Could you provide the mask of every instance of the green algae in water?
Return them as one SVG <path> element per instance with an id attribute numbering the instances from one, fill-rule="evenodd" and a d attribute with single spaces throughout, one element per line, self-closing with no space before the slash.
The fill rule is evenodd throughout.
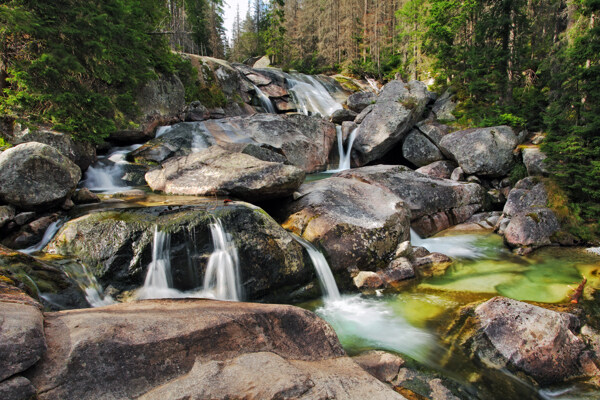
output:
<path id="1" fill-rule="evenodd" d="M 500 237 L 496 235 L 487 235 L 473 243 L 480 250 L 478 259 L 460 259 L 441 276 L 426 280 L 418 286 L 419 291 L 429 289 L 450 292 L 467 292 L 506 296 L 517 300 L 547 303 L 558 303 L 566 301 L 573 290 L 585 276 L 588 280 L 588 285 L 596 288 L 600 287 L 600 257 L 585 253 L 582 249 L 551 248 L 539 250 L 529 257 L 518 257 L 503 249 Z"/>

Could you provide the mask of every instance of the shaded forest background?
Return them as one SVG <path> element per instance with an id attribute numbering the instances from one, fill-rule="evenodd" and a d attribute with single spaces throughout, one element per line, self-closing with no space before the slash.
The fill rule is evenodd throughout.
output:
<path id="1" fill-rule="evenodd" d="M 80 139 L 100 142 L 114 130 L 126 128 L 136 114 L 135 89 L 162 73 L 178 73 L 189 89 L 188 101 L 194 98 L 192 67 L 171 50 L 229 59 L 237 62 L 267 54 L 274 65 L 307 73 L 342 73 L 386 81 L 396 77 L 428 81 L 438 93 L 449 89 L 460 103 L 456 111 L 457 127 L 508 124 L 518 129 L 548 132 L 544 147 L 549 157 L 555 180 L 568 192 L 572 210 L 586 222 L 597 222 L 600 215 L 600 31 L 598 20 L 600 0 L 270 0 L 252 0 L 247 15 L 237 15 L 230 40 L 226 39 L 223 24 L 223 0 L 60 0 L 54 1 L 0 0 L 0 117 L 19 118 L 29 123 L 49 124 Z"/>

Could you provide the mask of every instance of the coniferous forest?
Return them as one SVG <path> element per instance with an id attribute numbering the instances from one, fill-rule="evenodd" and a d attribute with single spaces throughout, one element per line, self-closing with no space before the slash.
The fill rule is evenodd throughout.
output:
<path id="1" fill-rule="evenodd" d="M 51 2 L 4 0 L 0 6 L 0 113 L 9 116 L 27 116 L 28 120 L 49 123 L 84 140 L 99 142 L 118 127 L 127 126 L 137 109 L 131 91 L 158 73 L 178 71 L 189 78 L 190 68 L 173 55 L 170 49 L 238 61 L 267 54 L 274 65 L 307 73 L 339 72 L 386 81 L 398 75 L 403 79 L 432 80 L 438 92 L 449 88 L 459 99 L 458 124 L 466 127 L 505 124 L 549 134 L 544 149 L 549 154 L 555 180 L 567 191 L 577 214 L 586 222 L 596 222 L 600 214 L 600 32 L 597 0 L 505 0 L 501 1 L 401 0 L 292 0 L 254 1 L 245 17 L 238 12 L 229 42 L 224 34 L 222 0 L 122 1 L 82 2 L 74 0 Z"/>

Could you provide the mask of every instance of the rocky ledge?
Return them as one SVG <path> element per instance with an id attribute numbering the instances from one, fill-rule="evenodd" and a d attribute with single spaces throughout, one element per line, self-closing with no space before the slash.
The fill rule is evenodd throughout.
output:
<path id="1" fill-rule="evenodd" d="M 39 399 L 155 399 L 176 398 L 199 399 L 228 399 L 241 398 L 280 399 L 284 398 L 305 399 L 325 398 L 348 399 L 404 399 L 400 395 L 367 373 L 346 355 L 331 327 L 312 313 L 293 306 L 238 303 L 186 299 L 182 300 L 155 300 L 122 304 L 95 309 L 65 311 L 45 314 L 44 332 L 47 350 L 35 366 L 24 373 L 35 389 Z M 10 377 L 0 385 L 12 387 L 21 382 Z M 12 343 L 2 336 L 4 346 L 10 347 Z M 32 324 L 42 325 L 40 314 Z M 17 376 L 24 384 L 28 379 Z M 6 303 L 9 308 L 19 305 Z"/>

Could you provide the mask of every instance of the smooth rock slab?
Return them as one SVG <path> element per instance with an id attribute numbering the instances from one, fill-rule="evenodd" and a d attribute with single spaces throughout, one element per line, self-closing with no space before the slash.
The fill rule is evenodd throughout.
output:
<path id="1" fill-rule="evenodd" d="M 478 306 L 475 310 L 475 315 L 478 319 L 476 331 L 471 339 L 466 342 L 468 349 L 483 363 L 496 368 L 510 366 L 526 373 L 542 384 L 557 383 L 580 373 L 579 361 L 585 347 L 584 342 L 573 333 L 578 324 L 577 318 L 572 315 L 552 311 L 504 297 L 496 297 Z"/>
<path id="2" fill-rule="evenodd" d="M 433 178 L 414 171 L 407 167 L 390 165 L 378 165 L 348 170 L 340 173 L 335 176 L 368 183 L 372 185 L 381 187 L 393 193 L 404 201 L 410 209 L 412 225 L 419 235 L 426 236 L 433 234 L 458 223 L 465 221 L 482 207 L 485 197 L 485 191 L 480 185 L 473 183 L 458 183 L 450 180 Z"/>
<path id="3" fill-rule="evenodd" d="M 453 132 L 444 136 L 440 141 L 439 146 L 443 152 L 456 161 L 467 175 L 479 175 L 495 177 L 504 176 L 509 173 L 515 162 L 513 152 L 519 141 L 511 128 L 507 126 L 497 126 L 486 128 L 476 128 Z"/>
<path id="4" fill-rule="evenodd" d="M 29 142 L 10 148 L 0 154 L 0 199 L 19 208 L 31 210 L 46 210 L 51 207 L 59 206 L 73 193 L 81 177 L 81 169 L 68 158 L 51 146 L 35 142 Z"/>
<path id="5" fill-rule="evenodd" d="M 29 375 L 38 390 L 40 400 L 61 399 L 126 399 L 142 397 L 146 399 L 185 398 L 199 399 L 252 398 L 317 398 L 331 387 L 341 390 L 339 398 L 354 398 L 350 394 L 371 391 L 379 398 L 402 398 L 370 376 L 347 358 L 332 328 L 312 313 L 294 306 L 187 300 L 159 300 L 130 303 L 94 309 L 46 314 L 46 332 L 49 350 Z M 346 396 L 342 388 L 352 382 L 359 387 L 346 389 Z"/>
<path id="6" fill-rule="evenodd" d="M 12 376 L 27 369 L 37 362 L 42 356 L 46 349 L 46 343 L 44 337 L 43 316 L 39 309 L 33 305 L 5 302 L 0 302 L 0 381 Z"/>
<path id="7" fill-rule="evenodd" d="M 301 184 L 304 179 L 305 173 L 297 167 L 271 162 L 266 162 L 245 154 L 232 152 L 216 147 L 212 147 L 206 150 L 186 156 L 169 159 L 158 168 L 150 171 L 145 176 L 148 184 L 152 190 L 164 192 L 168 194 L 193 195 L 216 195 L 233 196 L 249 201 L 262 201 L 291 195 Z"/>

